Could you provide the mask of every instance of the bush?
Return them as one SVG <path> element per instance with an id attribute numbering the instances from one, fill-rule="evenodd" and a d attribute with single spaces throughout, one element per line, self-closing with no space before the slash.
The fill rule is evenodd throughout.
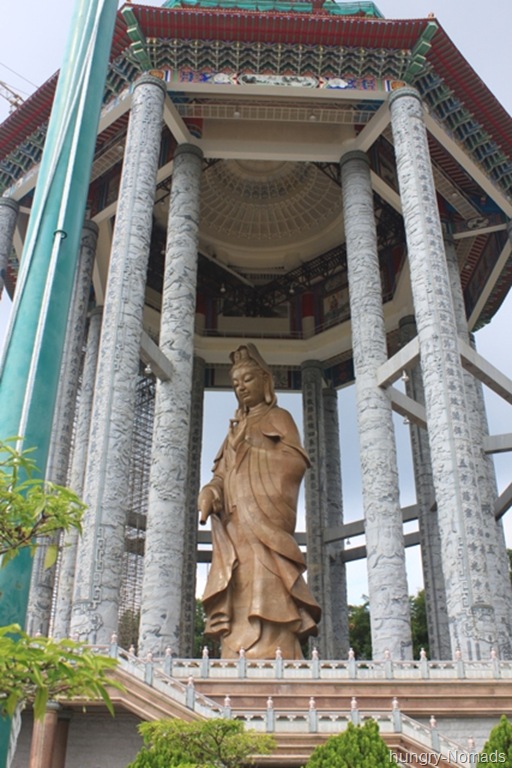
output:
<path id="1" fill-rule="evenodd" d="M 479 764 L 498 764 L 504 768 L 512 768 L 512 723 L 503 714 L 498 724 L 491 730 L 488 741 L 485 744 L 482 751 L 479 756 Z"/>
<path id="2" fill-rule="evenodd" d="M 346 731 L 330 738 L 325 743 L 314 750 L 305 768 L 389 768 L 391 763 L 389 749 L 380 735 L 377 723 L 373 720 L 367 720 L 363 726 L 355 726 L 351 723 L 348 724 Z"/>
<path id="3" fill-rule="evenodd" d="M 144 746 L 128 768 L 224 768 L 235 768 L 252 764 L 254 754 L 269 754 L 276 745 L 273 737 L 253 731 L 246 731 L 242 722 L 233 720 L 214 719 L 205 721 L 185 722 L 178 720 L 163 720 L 143 723 L 138 727 L 144 739 Z"/>

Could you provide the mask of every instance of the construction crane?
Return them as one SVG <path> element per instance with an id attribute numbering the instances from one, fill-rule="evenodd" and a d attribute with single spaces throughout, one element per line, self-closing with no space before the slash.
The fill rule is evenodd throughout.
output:
<path id="1" fill-rule="evenodd" d="M 16 92 L 9 86 L 4 82 L 0 80 L 0 96 L 7 100 L 11 106 L 10 111 L 11 113 L 16 109 L 23 103 L 24 99 Z"/>

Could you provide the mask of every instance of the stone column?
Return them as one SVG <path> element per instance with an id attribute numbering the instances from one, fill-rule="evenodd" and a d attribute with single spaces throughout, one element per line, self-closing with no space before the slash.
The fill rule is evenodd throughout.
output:
<path id="1" fill-rule="evenodd" d="M 47 479 L 59 485 L 66 485 L 68 481 L 68 472 L 77 397 L 83 354 L 87 313 L 90 297 L 93 265 L 96 251 L 98 228 L 94 222 L 86 221 L 83 227 L 77 268 L 71 301 L 62 360 L 60 377 L 46 475 Z M 56 566 L 45 568 L 45 559 L 49 546 L 58 544 L 59 533 L 49 540 L 41 541 L 34 557 L 27 617 L 27 625 L 29 633 L 41 632 L 46 637 L 49 632 Z"/>
<path id="2" fill-rule="evenodd" d="M 509 564 L 502 522 L 494 519 L 494 504 L 498 495 L 493 460 L 483 449 L 484 438 L 489 434 L 482 385 L 471 373 L 464 371 L 464 378 L 469 424 L 472 436 L 472 445 L 483 519 L 487 564 L 496 619 L 497 639 L 499 654 L 502 659 L 512 659 L 512 587 L 509 574 Z M 445 241 L 445 248 L 458 336 L 466 343 L 474 345 L 474 341 L 469 334 L 457 255 L 453 241 L 446 236 Z"/>
<path id="3" fill-rule="evenodd" d="M 135 398 L 144 302 L 145 287 L 161 134 L 165 83 L 151 76 L 143 75 L 135 84 L 127 138 L 110 262 L 94 400 L 84 492 L 84 499 L 88 506 L 84 521 L 84 531 L 79 546 L 72 612 L 71 631 L 84 641 L 107 643 L 117 627 L 124 549 L 124 539 Z"/>
<path id="4" fill-rule="evenodd" d="M 434 659 L 448 659 L 452 658 L 446 603 L 446 591 L 442 569 L 441 543 L 438 524 L 429 445 L 427 430 L 412 423 L 410 430 L 412 453 L 415 481 L 423 575 L 425 594 L 430 657 Z M 424 406 L 424 396 L 421 369 L 419 362 L 415 367 L 407 371 L 410 380 L 406 383 L 406 392 L 414 400 Z M 401 340 L 404 345 L 417 336 L 416 324 L 413 316 L 405 316 L 399 323 Z"/>
<path id="5" fill-rule="evenodd" d="M 198 523 L 197 498 L 200 487 L 201 455 L 202 445 L 205 368 L 205 361 L 201 358 L 195 356 L 193 366 L 191 415 L 188 452 L 188 478 L 186 487 L 187 493 L 184 539 L 184 558 L 182 574 L 182 610 L 180 626 L 180 655 L 189 658 L 193 657 L 196 589 Z"/>
<path id="6" fill-rule="evenodd" d="M 191 421 L 191 397 L 194 348 L 194 327 L 196 296 L 200 185 L 202 166 L 202 152 L 194 145 L 182 144 L 175 150 L 167 236 L 166 256 L 159 345 L 174 369 L 171 381 L 157 381 L 143 580 L 139 645 L 139 653 L 162 652 L 167 645 L 180 653 L 180 623 L 182 607 L 182 574 L 185 543 L 185 512 L 187 508 L 188 450 Z"/>
<path id="7" fill-rule="evenodd" d="M 487 658 L 496 643 L 496 632 L 490 581 L 486 565 L 484 529 L 478 490 L 478 480 L 472 452 L 472 439 L 465 400 L 464 378 L 458 351 L 458 340 L 445 254 L 422 106 L 418 93 L 409 87 L 394 91 L 389 100 L 398 176 L 409 257 L 413 298 L 418 333 L 434 484 L 436 492 L 452 650 L 460 649 L 464 657 L 471 659 Z"/>
<path id="8" fill-rule="evenodd" d="M 323 537 L 326 527 L 326 467 L 324 418 L 322 394 L 323 384 L 323 367 L 321 361 L 309 360 L 302 363 L 302 382 L 304 447 L 312 464 L 305 477 L 305 491 L 307 550 L 307 579 L 309 587 L 322 609 L 322 617 L 319 626 L 319 636 L 311 642 L 318 647 L 321 658 L 329 658 L 329 648 L 328 639 L 332 634 L 331 610 L 327 592 L 326 567 L 324 557 Z"/>
<path id="9" fill-rule="evenodd" d="M 8 262 L 13 246 L 13 238 L 19 210 L 19 204 L 10 198 L 0 197 L 0 297 L 4 286 L 4 278 L 6 273 Z"/>
<path id="10" fill-rule="evenodd" d="M 387 353 L 373 201 L 368 159 L 363 152 L 349 152 L 341 158 L 341 168 L 354 360 L 364 507 L 373 656 L 382 660 L 388 650 L 394 660 L 411 658 L 412 651 L 402 518 L 399 497 L 397 459 L 391 405 L 386 393 L 376 385 L 376 371 L 387 359 Z"/>
<path id="11" fill-rule="evenodd" d="M 346 659 L 349 648 L 346 566 L 343 558 L 344 542 L 335 542 L 324 546 L 324 567 L 327 572 L 327 592 L 326 599 L 331 618 L 331 632 L 327 639 L 327 659 Z M 325 443 L 324 448 L 326 479 L 326 524 L 328 529 L 341 526 L 343 522 L 343 508 L 341 472 L 340 442 L 337 392 L 332 386 L 322 389 L 324 430 Z"/>
<path id="12" fill-rule="evenodd" d="M 85 469 L 86 467 L 95 379 L 100 339 L 103 308 L 99 306 L 90 313 L 89 324 L 80 391 L 80 396 L 69 479 L 69 486 L 81 497 L 83 493 Z M 71 612 L 79 534 L 76 529 L 71 529 L 62 537 L 61 552 L 55 596 L 55 611 L 51 635 L 57 638 L 69 637 Z"/>

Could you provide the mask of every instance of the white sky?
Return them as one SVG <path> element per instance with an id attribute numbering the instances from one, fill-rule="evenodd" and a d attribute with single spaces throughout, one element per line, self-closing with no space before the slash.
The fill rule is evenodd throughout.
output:
<path id="1" fill-rule="evenodd" d="M 378 0 L 376 5 L 386 18 L 424 18 L 431 12 L 478 74 L 511 115 L 512 111 L 510 36 L 512 28 L 512 0 L 494 0 L 488 6 L 475 0 Z M 26 0 L 17 3 L 10 0 L 2 6 L 2 45 L 0 49 L 0 80 L 25 98 L 61 67 L 72 12 L 75 4 L 72 0 Z M 340 419 L 342 427 L 342 450 L 345 517 L 347 521 L 360 518 L 362 514 L 353 388 L 340 392 Z M 512 324 L 512 292 L 492 323 L 477 334 L 478 351 L 512 378 L 512 359 L 510 343 Z M 208 395 L 206 402 L 205 419 L 208 427 L 203 450 L 205 479 L 234 406 L 232 397 Z M 396 427 L 402 483 L 402 505 L 414 503 L 406 427 L 397 418 Z M 491 433 L 512 432 L 512 408 L 491 393 L 487 401 Z M 367 589 L 364 563 L 349 565 L 349 602 L 358 602 Z M 422 586 L 418 553 L 416 548 L 408 551 L 408 569 L 411 594 Z M 511 479 L 509 454 L 496 457 L 499 487 L 502 491 Z M 280 404 L 292 411 L 297 421 L 302 421 L 300 396 L 280 395 Z M 3 338 L 10 304 L 5 294 L 0 301 L 0 344 Z M 9 103 L 0 97 L 0 123 L 9 115 Z M 512 547 L 512 513 L 506 521 L 507 540 Z M 163 4 L 160 0 L 147 0 L 146 5 L 159 7 Z"/>

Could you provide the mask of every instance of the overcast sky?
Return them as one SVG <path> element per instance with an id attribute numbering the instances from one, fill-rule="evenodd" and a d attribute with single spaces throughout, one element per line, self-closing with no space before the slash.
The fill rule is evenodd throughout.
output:
<path id="1" fill-rule="evenodd" d="M 379 0 L 376 5 L 386 18 L 423 18 L 432 13 L 478 74 L 511 115 L 512 109 L 510 38 L 512 27 L 512 0 L 495 0 L 488 5 L 472 0 Z M 2 6 L 2 45 L 0 49 L 0 80 L 25 99 L 60 67 L 75 3 L 70 0 L 26 0 L 19 2 L 8 0 Z M 358 479 L 358 452 L 355 424 L 353 387 L 340 393 L 340 416 L 342 424 L 342 445 L 344 500 L 346 521 L 362 517 L 361 491 Z M 477 334 L 478 351 L 512 378 L 512 358 L 510 344 L 512 321 L 512 298 L 511 294 L 491 324 Z M 222 408 L 212 395 L 206 401 L 207 437 L 204 448 L 204 465 L 206 474 L 234 407 L 234 400 L 222 395 Z M 406 427 L 397 418 L 396 426 L 402 481 L 402 505 L 414 503 Z M 491 394 L 488 405 L 491 434 L 512 431 L 512 408 Z M 349 565 L 349 600 L 356 603 L 366 590 L 365 569 L 362 565 Z M 417 551 L 408 551 L 410 589 L 413 593 L 422 585 Z M 511 481 L 510 455 L 504 454 L 496 459 L 500 491 Z M 280 404 L 292 411 L 300 423 L 301 419 L 300 397 L 280 396 Z M 10 303 L 5 295 L 0 301 L 0 343 L 3 336 Z M 0 123 L 9 115 L 10 104 L 0 96 Z M 512 547 L 512 523 L 510 514 L 506 524 L 508 543 Z M 160 6 L 163 2 L 149 1 L 145 5 Z"/>

